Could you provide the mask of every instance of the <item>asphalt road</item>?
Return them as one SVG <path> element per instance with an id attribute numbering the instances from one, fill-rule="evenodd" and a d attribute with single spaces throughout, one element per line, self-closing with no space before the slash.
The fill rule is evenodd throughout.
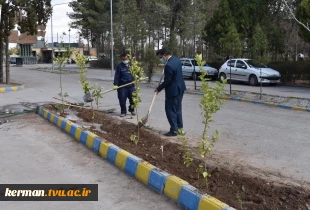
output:
<path id="1" fill-rule="evenodd" d="M 220 156 L 219 161 L 226 162 L 232 162 L 257 168 L 277 174 L 281 174 L 286 177 L 291 177 L 292 180 L 310 182 L 310 155 L 309 151 L 310 145 L 310 125 L 309 127 L 310 114 L 305 112 L 287 110 L 265 106 L 239 102 L 228 101 L 224 106 L 214 117 L 216 123 L 212 125 L 209 133 L 211 136 L 216 128 L 221 132 L 220 139 L 216 146 L 214 153 Z M 30 70 L 23 68 L 12 68 L 12 78 L 17 82 L 23 83 L 29 86 L 26 90 L 1 95 L 0 106 L 22 102 L 36 102 L 53 101 L 52 97 L 59 93 L 59 75 L 49 73 Z M 198 106 L 200 97 L 197 95 L 190 95 L 186 94 L 183 103 L 184 127 L 193 146 L 200 140 L 202 129 L 200 111 Z M 156 100 L 148 125 L 160 132 L 166 132 L 169 128 L 164 109 L 164 93 L 160 93 Z M 64 90 L 69 94 L 68 100 L 78 102 L 82 100 L 83 93 L 80 84 L 78 83 L 79 75 L 75 74 L 63 75 Z M 89 70 L 89 80 L 93 83 L 97 82 L 107 90 L 113 87 L 112 82 L 104 80 L 111 80 L 110 71 L 98 70 Z M 309 95 L 310 89 L 306 88 L 280 87 L 265 87 L 277 94 L 286 94 L 290 93 L 294 96 L 299 93 L 301 98 Z M 119 107 L 116 92 L 110 92 L 103 97 L 100 101 L 100 107 L 107 109 L 113 108 L 117 109 L 115 115 L 119 113 Z M 144 87 L 141 92 L 143 101 L 140 107 L 140 116 L 144 116 L 147 112 L 153 95 L 153 89 Z M 241 84 L 241 87 L 247 88 L 249 87 Z M 299 88 L 303 92 L 301 95 Z"/>
<path id="2" fill-rule="evenodd" d="M 10 118 L 11 122 L 0 125 L 0 156 L 1 160 L 0 169 L 0 183 L 11 184 L 98 184 L 98 201 L 88 202 L 33 202 L 29 201 L 25 202 L 1 202 L 0 210 L 40 210 L 44 209 L 55 210 L 70 210 L 103 209 L 124 210 L 131 209 L 160 210 L 164 209 L 171 210 L 180 209 L 175 203 L 156 193 L 135 179 L 130 177 L 120 170 L 90 151 L 84 146 L 78 143 L 72 138 L 62 132 L 37 115 L 33 114 Z"/>

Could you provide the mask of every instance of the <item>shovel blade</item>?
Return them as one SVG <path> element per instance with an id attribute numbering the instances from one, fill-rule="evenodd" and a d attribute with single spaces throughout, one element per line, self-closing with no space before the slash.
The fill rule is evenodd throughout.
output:
<path id="1" fill-rule="evenodd" d="M 146 116 L 142 118 L 140 122 L 138 124 L 139 129 L 140 128 L 144 126 L 148 121 L 149 114 L 146 115 Z"/>

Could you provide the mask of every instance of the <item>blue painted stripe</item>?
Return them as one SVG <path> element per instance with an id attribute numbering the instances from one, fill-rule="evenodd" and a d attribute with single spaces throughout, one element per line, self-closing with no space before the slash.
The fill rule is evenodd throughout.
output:
<path id="1" fill-rule="evenodd" d="M 86 145 L 86 142 L 88 134 L 89 133 L 91 132 L 83 130 L 81 133 L 80 140 L 80 142 L 84 145 Z"/>
<path id="2" fill-rule="evenodd" d="M 310 109 L 307 109 L 307 112 L 310 112 Z"/>
<path id="3" fill-rule="evenodd" d="M 60 116 L 55 115 L 54 120 L 54 124 L 57 126 L 58 121 L 59 117 Z"/>
<path id="4" fill-rule="evenodd" d="M 97 155 L 99 153 L 99 149 L 101 144 L 101 140 L 97 137 L 94 139 L 94 141 L 92 149 Z"/>
<path id="5" fill-rule="evenodd" d="M 43 117 L 44 117 L 44 113 L 45 109 L 43 108 L 41 111 L 40 115 Z"/>
<path id="6" fill-rule="evenodd" d="M 63 120 L 61 124 L 61 129 L 64 130 L 66 129 L 66 125 L 68 121 L 69 120 Z"/>
<path id="7" fill-rule="evenodd" d="M 72 124 L 70 130 L 70 136 L 74 138 L 75 138 L 75 134 L 77 127 L 80 127 L 78 125 L 74 124 Z"/>
<path id="8" fill-rule="evenodd" d="M 257 104 L 263 104 L 265 103 L 261 101 L 257 101 L 253 100 L 252 103 Z"/>
<path id="9" fill-rule="evenodd" d="M 197 189 L 190 185 L 183 185 L 180 191 L 179 197 L 178 200 L 179 205 L 186 209 L 191 210 L 197 210 L 199 205 L 201 195 L 199 194 Z"/>
<path id="10" fill-rule="evenodd" d="M 23 88 L 20 86 L 18 86 L 17 89 L 20 90 Z"/>
<path id="11" fill-rule="evenodd" d="M 166 172 L 159 170 L 161 169 L 155 168 L 151 170 L 150 175 L 148 182 L 148 184 L 151 188 L 160 193 L 163 194 L 163 192 L 167 177 L 171 175 L 170 174 Z"/>
<path id="12" fill-rule="evenodd" d="M 11 87 L 7 87 L 6 90 L 7 91 L 12 91 L 12 88 Z"/>
<path id="13" fill-rule="evenodd" d="M 38 114 L 40 106 L 37 106 L 36 109 L 36 113 Z"/>
<path id="14" fill-rule="evenodd" d="M 127 157 L 125 168 L 125 172 L 130 175 L 130 176 L 135 177 L 136 172 L 139 162 L 143 161 L 142 160 L 142 159 L 132 155 L 131 155 Z"/>
<path id="15" fill-rule="evenodd" d="M 51 115 L 51 113 L 49 111 L 47 115 L 47 120 L 50 121 Z"/>
<path id="16" fill-rule="evenodd" d="M 120 148 L 114 145 L 112 146 L 110 146 L 108 150 L 107 159 L 110 163 L 115 164 L 115 160 L 118 152 L 120 149 Z"/>
<path id="17" fill-rule="evenodd" d="M 241 101 L 241 99 L 239 98 L 230 98 L 230 100 L 237 101 Z"/>
<path id="18" fill-rule="evenodd" d="M 288 109 L 292 109 L 292 107 L 290 106 L 280 104 L 276 105 L 281 108 Z"/>

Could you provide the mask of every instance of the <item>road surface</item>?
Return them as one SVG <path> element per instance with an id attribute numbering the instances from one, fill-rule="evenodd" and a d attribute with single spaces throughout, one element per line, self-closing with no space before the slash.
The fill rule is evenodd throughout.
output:
<path id="1" fill-rule="evenodd" d="M 214 118 L 216 123 L 212 125 L 209 134 L 212 135 L 217 128 L 221 133 L 219 142 L 216 145 L 214 152 L 221 157 L 218 161 L 227 162 L 235 162 L 279 174 L 297 181 L 306 182 L 310 183 L 310 155 L 309 151 L 310 145 L 310 131 L 309 127 L 310 113 L 283 109 L 240 102 L 228 101 L 219 112 L 215 114 Z M 28 70 L 25 68 L 12 68 L 12 79 L 16 80 L 14 81 L 29 85 L 27 89 L 15 92 L 5 93 L 0 100 L 0 106 L 25 102 L 36 102 L 53 101 L 52 97 L 59 93 L 59 75 L 43 72 Z M 184 128 L 190 139 L 191 145 L 196 146 L 200 138 L 202 130 L 200 111 L 198 106 L 200 97 L 196 95 L 185 94 L 183 104 Z M 167 132 L 169 128 L 164 109 L 164 93 L 160 93 L 156 100 L 148 125 L 162 133 Z M 78 82 L 79 76 L 78 74 L 63 75 L 64 91 L 69 94 L 68 100 L 74 102 L 81 102 L 83 94 L 81 86 Z M 110 78 L 110 71 L 98 70 L 89 70 L 89 81 L 93 83 L 97 82 L 107 90 L 113 87 L 112 81 L 106 81 Z M 106 109 L 117 108 L 115 115 L 119 115 L 119 107 L 116 92 L 110 92 L 103 97 L 100 101 L 100 107 Z M 140 116 L 144 116 L 147 112 L 153 95 L 153 88 L 143 87 L 141 91 L 143 101 L 139 109 Z M 290 87 L 282 87 L 269 87 L 275 94 L 284 93 L 293 93 L 294 96 L 299 93 L 298 88 Z M 310 89 L 306 88 L 300 88 L 305 92 L 299 95 L 302 97 L 309 95 Z"/>

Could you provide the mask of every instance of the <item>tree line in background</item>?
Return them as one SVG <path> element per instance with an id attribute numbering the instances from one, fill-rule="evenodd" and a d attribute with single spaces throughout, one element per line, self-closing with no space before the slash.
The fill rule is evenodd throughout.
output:
<path id="1" fill-rule="evenodd" d="M 4 83 L 4 76 L 3 61 L 6 60 L 5 66 L 6 68 L 6 79 L 5 83 L 10 84 L 10 59 L 9 42 L 9 38 L 11 31 L 16 28 L 22 33 L 28 33 L 32 35 L 37 33 L 37 29 L 38 25 L 45 25 L 50 17 L 52 10 L 51 4 L 51 0 L 0 0 L 0 8 L 1 12 L 0 21 L 0 83 Z"/>
<path id="2" fill-rule="evenodd" d="M 197 53 L 202 53 L 206 61 L 224 59 L 227 55 L 247 57 L 263 60 L 294 60 L 297 53 L 310 54 L 310 33 L 296 22 L 289 11 L 291 10 L 301 22 L 308 24 L 310 20 L 309 0 L 286 0 L 288 7 L 286 7 L 284 0 L 250 0 L 246 1 L 240 0 L 125 0 L 113 0 L 113 13 L 114 41 L 115 53 L 117 54 L 126 49 L 130 49 L 139 59 L 145 59 L 148 48 L 155 49 L 166 47 L 170 49 L 175 56 L 193 57 Z M 97 0 L 79 0 L 68 4 L 74 11 L 68 15 L 72 20 L 71 27 L 79 29 L 80 35 L 84 37 L 92 47 L 96 47 L 100 53 L 110 54 L 110 0 L 101 1 Z"/>

